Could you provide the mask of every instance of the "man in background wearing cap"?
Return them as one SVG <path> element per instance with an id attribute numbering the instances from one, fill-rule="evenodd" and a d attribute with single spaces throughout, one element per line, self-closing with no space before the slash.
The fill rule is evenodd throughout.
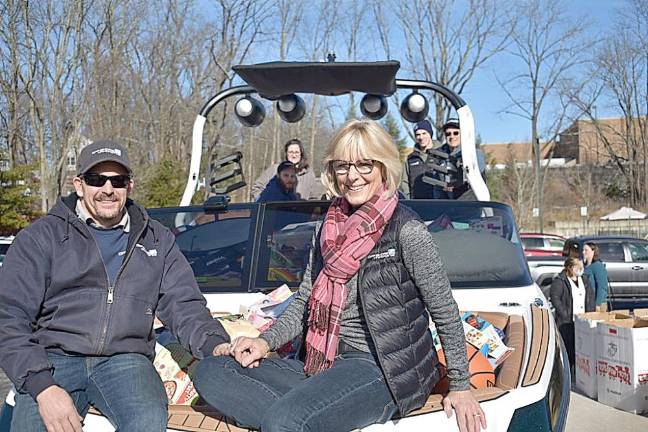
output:
<path id="1" fill-rule="evenodd" d="M 455 168 L 454 174 L 440 175 L 438 179 L 446 182 L 447 186 L 434 186 L 434 193 L 433 198 L 438 199 L 458 199 L 470 189 L 469 183 L 464 180 L 462 163 L 460 126 L 457 119 L 450 119 L 443 125 L 443 131 L 445 138 L 445 142 L 438 150 L 448 154 L 449 158 L 445 163 Z M 481 150 L 477 147 L 476 152 L 478 165 L 480 172 L 485 180 L 485 172 L 486 168 L 485 157 Z M 476 199 L 469 194 L 463 199 Z"/>
<path id="2" fill-rule="evenodd" d="M 294 163 L 285 160 L 278 165 L 276 174 L 269 182 L 257 200 L 257 202 L 278 201 L 294 201 L 299 199 L 295 191 L 297 186 L 297 168 Z"/>
<path id="3" fill-rule="evenodd" d="M 439 145 L 433 139 L 434 135 L 432 126 L 428 120 L 424 120 L 417 123 L 414 128 L 416 143 L 412 152 L 408 156 L 403 168 L 403 174 L 401 180 L 400 191 L 409 199 L 429 199 L 433 198 L 433 186 L 427 183 L 423 182 L 423 177 L 427 170 L 427 161 L 430 156 L 427 151 Z"/>
<path id="4" fill-rule="evenodd" d="M 158 222 L 150 219 L 143 208 L 128 198 L 134 185 L 126 149 L 111 141 L 97 141 L 84 148 L 79 156 L 78 174 L 73 181 L 76 192 L 59 200 L 49 213 L 18 234 L 0 270 L 0 364 L 17 388 L 12 423 L 13 431 L 81 431 L 81 423 L 90 405 L 96 406 L 119 431 L 167 431 L 167 397 L 162 383 L 152 364 L 155 348 L 153 321 L 156 315 L 197 358 L 228 353 L 230 339 L 218 321 L 213 320 L 195 281 L 192 269 L 176 245 L 174 235 Z"/>

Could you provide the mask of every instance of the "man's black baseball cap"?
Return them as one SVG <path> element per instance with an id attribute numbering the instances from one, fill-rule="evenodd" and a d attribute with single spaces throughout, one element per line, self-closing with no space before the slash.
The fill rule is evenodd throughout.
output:
<path id="1" fill-rule="evenodd" d="M 126 149 L 119 144 L 111 140 L 100 140 L 94 142 L 83 148 L 79 155 L 78 160 L 77 173 L 80 175 L 87 173 L 91 168 L 100 163 L 110 161 L 115 162 L 121 165 L 127 170 L 129 174 L 132 173 L 128 156 Z"/>

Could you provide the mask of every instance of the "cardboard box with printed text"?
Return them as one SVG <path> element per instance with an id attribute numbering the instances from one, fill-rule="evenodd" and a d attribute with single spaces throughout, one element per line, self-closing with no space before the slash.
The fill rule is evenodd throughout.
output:
<path id="1" fill-rule="evenodd" d="M 597 343 L 598 339 L 597 324 L 603 321 L 611 321 L 619 319 L 626 319 L 630 316 L 620 313 L 598 312 L 590 312 L 577 315 L 574 321 L 575 333 L 575 382 L 578 389 L 590 398 L 596 398 L 598 389 L 597 378 Z"/>
<path id="2" fill-rule="evenodd" d="M 637 413 L 648 412 L 648 355 L 648 319 L 626 319 L 614 321 L 605 321 L 598 324 L 598 334 L 599 338 L 598 347 L 597 371 L 598 387 L 598 400 L 605 404 L 628 412 Z"/>

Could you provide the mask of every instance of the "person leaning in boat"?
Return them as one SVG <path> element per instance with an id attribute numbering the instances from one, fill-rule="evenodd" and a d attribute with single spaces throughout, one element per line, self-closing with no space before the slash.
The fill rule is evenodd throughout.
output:
<path id="1" fill-rule="evenodd" d="M 228 345 L 229 337 L 219 322 L 213 319 L 199 290 L 191 268 L 175 243 L 175 238 L 166 227 L 149 218 L 145 210 L 128 198 L 134 184 L 126 150 L 114 141 L 102 140 L 89 145 L 80 152 L 77 175 L 73 180 L 76 193 L 59 200 L 48 214 L 18 234 L 0 270 L 0 364 L 17 389 L 11 431 L 81 432 L 81 421 L 91 405 L 99 409 L 119 431 L 167 431 L 167 398 L 163 384 L 152 363 L 155 347 L 153 321 L 156 314 L 187 349 L 200 358 L 211 355 Z"/>
<path id="2" fill-rule="evenodd" d="M 427 165 L 432 158 L 428 151 L 440 145 L 434 138 L 434 132 L 431 123 L 427 120 L 423 120 L 416 123 L 413 129 L 416 141 L 414 148 L 403 164 L 402 173 L 400 184 L 400 190 L 406 199 L 433 199 L 434 187 L 422 180 L 428 171 Z"/>
<path id="3" fill-rule="evenodd" d="M 440 162 L 448 168 L 452 168 L 455 170 L 448 174 L 437 173 L 438 179 L 445 182 L 446 186 L 434 186 L 433 195 L 435 199 L 469 199 L 469 200 L 476 199 L 470 188 L 469 183 L 465 180 L 463 172 L 463 164 L 461 146 L 461 137 L 459 121 L 456 119 L 450 119 L 443 125 L 443 132 L 445 139 L 445 143 L 437 149 L 445 153 L 449 156 L 447 160 Z M 479 171 L 485 181 L 486 179 L 486 161 L 485 156 L 481 149 L 477 148 L 476 154 Z"/>
<path id="4" fill-rule="evenodd" d="M 257 200 L 257 202 L 278 201 L 295 201 L 299 199 L 295 191 L 295 188 L 297 184 L 297 168 L 291 161 L 284 161 L 278 165 L 276 174 L 270 181 Z"/>
<path id="5" fill-rule="evenodd" d="M 398 151 L 390 136 L 373 120 L 354 120 L 347 123 L 334 137 L 325 158 L 326 168 L 323 181 L 328 192 L 335 197 L 314 237 L 309 264 L 294 300 L 273 326 L 256 338 L 240 337 L 231 343 L 230 355 L 201 360 L 194 374 L 193 381 L 200 395 L 209 403 L 242 426 L 259 428 L 264 432 L 309 430 L 314 431 L 347 431 L 386 421 L 396 414 L 404 415 L 423 406 L 439 378 L 438 361 L 428 327 L 430 315 L 437 327 L 447 359 L 451 390 L 442 402 L 448 416 L 454 411 L 461 431 L 476 431 L 487 426 L 483 411 L 470 391 L 464 334 L 457 307 L 435 242 L 418 216 L 399 202 L 396 192 L 401 173 Z M 301 334 L 303 339 L 300 359 L 265 358 L 267 354 Z"/>
<path id="6" fill-rule="evenodd" d="M 290 139 L 284 146 L 284 160 L 293 163 L 297 169 L 297 180 L 296 193 L 299 200 L 320 199 L 319 190 L 316 184 L 316 178 L 305 154 L 302 142 L 298 139 Z M 251 201 L 257 201 L 273 177 L 276 175 L 279 163 L 270 166 L 256 179 L 251 189 Z"/>

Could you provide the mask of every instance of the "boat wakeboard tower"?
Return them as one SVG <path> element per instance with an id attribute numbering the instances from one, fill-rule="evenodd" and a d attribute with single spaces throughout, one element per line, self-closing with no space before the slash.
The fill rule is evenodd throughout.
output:
<path id="1" fill-rule="evenodd" d="M 265 117 L 265 109 L 261 101 L 252 95 L 275 102 L 278 113 L 285 122 L 298 122 L 305 114 L 305 103 L 298 94 L 314 94 L 328 96 L 337 96 L 353 92 L 365 93 L 360 108 L 364 116 L 376 120 L 382 118 L 388 110 L 387 98 L 399 90 L 413 90 L 401 101 L 400 114 L 406 120 L 413 123 L 426 119 L 430 106 L 421 91 L 432 91 L 440 94 L 452 104 L 459 118 L 462 148 L 463 178 L 467 180 L 478 201 L 489 201 L 490 194 L 478 167 L 475 143 L 474 121 L 470 108 L 460 96 L 445 86 L 427 81 L 397 79 L 396 74 L 400 67 L 399 61 L 367 62 L 275 62 L 236 66 L 232 68 L 246 84 L 228 88 L 221 91 L 206 102 L 195 119 L 193 128 L 191 161 L 188 180 L 179 206 L 188 206 L 200 185 L 199 172 L 203 147 L 203 134 L 207 116 L 218 103 L 234 96 L 241 96 L 235 104 L 235 115 L 244 126 L 253 127 L 260 125 Z M 211 163 L 212 172 L 221 171 L 209 180 L 210 190 L 223 201 L 228 193 L 245 185 L 240 151 Z M 449 174 L 441 164 L 429 164 L 430 175 L 426 175 L 422 181 L 442 187 L 445 183 L 435 178 L 434 172 Z M 228 179 L 231 183 L 221 188 L 215 187 Z"/>

